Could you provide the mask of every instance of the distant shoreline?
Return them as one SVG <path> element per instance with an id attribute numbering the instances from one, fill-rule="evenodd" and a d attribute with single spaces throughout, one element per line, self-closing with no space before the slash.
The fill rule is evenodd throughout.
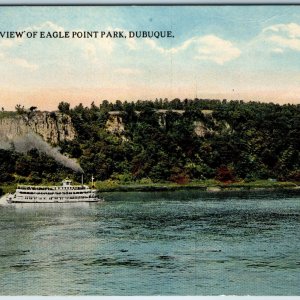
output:
<path id="1" fill-rule="evenodd" d="M 260 180 L 248 182 L 238 182 L 224 183 L 213 180 L 207 180 L 195 182 L 191 182 L 184 184 L 177 184 L 172 182 L 154 183 L 148 183 L 146 184 L 133 182 L 127 183 L 122 183 L 109 180 L 108 181 L 96 182 L 96 188 L 99 193 L 106 192 L 154 192 L 188 190 L 194 190 L 210 192 L 235 191 L 248 191 L 271 190 L 300 190 L 300 182 L 281 182 L 265 180 Z M 0 191 L 2 191 L 2 195 L 0 193 L 0 197 L 7 193 L 14 193 L 17 186 L 16 184 L 8 184 L 6 185 L 0 185 Z M 91 183 L 89 183 L 90 187 Z"/>
<path id="2" fill-rule="evenodd" d="M 229 191 L 238 191 L 271 190 L 277 190 L 288 189 L 295 190 L 300 189 L 300 183 L 288 182 L 279 182 L 257 181 L 247 183 L 219 183 L 215 184 L 211 183 L 192 183 L 184 184 L 164 183 L 142 184 L 117 184 L 113 186 L 100 186 L 96 188 L 100 193 L 103 192 L 153 192 L 167 191 L 190 190 L 195 190 L 212 192 Z"/>

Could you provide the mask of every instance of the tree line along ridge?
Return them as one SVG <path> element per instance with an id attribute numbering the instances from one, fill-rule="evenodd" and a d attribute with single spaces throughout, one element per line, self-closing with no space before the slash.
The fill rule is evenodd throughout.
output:
<path id="1" fill-rule="evenodd" d="M 88 177 L 92 175 L 99 181 L 109 180 L 123 183 L 130 182 L 164 182 L 169 181 L 183 184 L 195 180 L 217 179 L 224 182 L 247 181 L 270 178 L 281 181 L 300 181 L 300 105 L 236 101 L 197 99 L 174 100 L 161 99 L 131 102 L 125 101 L 110 102 L 105 100 L 98 106 L 93 103 L 87 108 L 80 104 L 71 109 L 69 102 L 60 102 L 58 106 L 59 112 L 71 118 L 76 134 L 75 139 L 59 141 L 57 145 L 62 153 L 77 160 Z M 0 149 L 0 183 L 31 182 L 29 183 L 57 182 L 67 175 L 80 182 L 80 175 L 62 166 L 52 158 L 34 149 L 24 153 L 18 153 L 11 149 Z M 34 114 L 36 107 L 26 110 L 18 105 L 16 114 Z M 2 116 L 13 113 L 1 111 Z"/>

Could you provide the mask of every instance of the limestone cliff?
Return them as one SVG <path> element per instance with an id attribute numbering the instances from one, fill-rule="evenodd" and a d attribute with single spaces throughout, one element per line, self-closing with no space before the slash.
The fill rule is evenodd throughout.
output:
<path id="1" fill-rule="evenodd" d="M 38 134 L 47 142 L 52 144 L 56 144 L 61 141 L 66 140 L 72 140 L 75 138 L 76 134 L 74 127 L 71 120 L 70 116 L 63 114 L 59 112 L 41 112 L 37 111 L 30 114 L 17 115 L 11 116 L 5 116 L 5 115 L 0 118 L 0 136 L 10 139 L 14 137 L 26 134 L 33 131 Z"/>
<path id="2" fill-rule="evenodd" d="M 112 111 L 110 112 L 109 113 L 109 117 L 106 124 L 106 129 L 110 132 L 116 134 L 124 134 L 125 129 L 123 121 L 121 114 L 121 112 L 117 111 Z"/>
<path id="3" fill-rule="evenodd" d="M 208 119 L 210 119 L 212 124 L 220 130 L 214 130 L 203 121 L 194 121 L 194 131 L 197 136 L 201 137 L 205 137 L 207 135 L 216 134 L 220 133 L 217 131 L 223 132 L 230 129 L 229 123 L 222 123 L 218 122 L 212 117 L 213 111 L 211 110 L 201 110 L 202 114 Z M 122 117 L 122 111 L 110 111 L 108 120 L 106 124 L 106 129 L 111 133 L 120 135 L 121 137 L 124 135 L 125 129 L 124 123 Z M 172 112 L 181 115 L 184 113 L 184 110 L 173 110 L 158 109 L 156 112 L 158 116 L 158 120 L 161 127 L 166 127 L 166 116 L 167 112 Z M 141 111 L 135 111 L 136 114 L 139 115 Z"/>

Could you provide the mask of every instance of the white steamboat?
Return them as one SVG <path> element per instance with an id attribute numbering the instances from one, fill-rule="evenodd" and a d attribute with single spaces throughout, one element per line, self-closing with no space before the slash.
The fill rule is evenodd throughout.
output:
<path id="1" fill-rule="evenodd" d="M 90 202 L 96 202 L 103 201 L 103 199 L 98 199 L 96 193 L 96 189 L 89 188 L 89 186 L 81 184 L 82 185 L 72 185 L 72 180 L 66 179 L 62 181 L 62 186 L 40 186 L 22 185 L 18 185 L 15 193 L 8 195 L 6 199 L 8 203 L 67 203 Z"/>

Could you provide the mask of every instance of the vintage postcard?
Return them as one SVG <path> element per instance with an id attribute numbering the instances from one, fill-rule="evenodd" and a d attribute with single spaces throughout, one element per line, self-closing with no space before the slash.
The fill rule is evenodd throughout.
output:
<path id="1" fill-rule="evenodd" d="M 195 296 L 244 295 L 299 296 L 300 262 L 299 252 L 300 176 L 300 5 L 166 5 L 14 6 L 0 6 L 0 284 L 0 296 L 85 296 Z"/>

